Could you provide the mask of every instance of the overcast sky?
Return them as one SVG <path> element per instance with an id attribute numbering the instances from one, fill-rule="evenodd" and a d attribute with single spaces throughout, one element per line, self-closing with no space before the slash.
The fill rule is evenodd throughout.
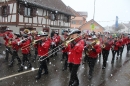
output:
<path id="1" fill-rule="evenodd" d="M 95 19 L 94 17 L 95 21 L 97 21 L 100 25 L 104 26 L 102 27 L 109 26 L 115 24 L 115 20 L 117 15 L 119 19 L 119 23 L 122 22 L 128 23 L 129 20 L 130 22 L 130 0 L 96 0 L 95 7 L 96 8 L 95 11 Z M 62 0 L 66 5 L 72 7 L 74 10 L 79 11 L 84 11 L 88 12 L 88 16 L 87 21 L 88 21 L 93 18 L 94 8 L 94 0 Z"/>

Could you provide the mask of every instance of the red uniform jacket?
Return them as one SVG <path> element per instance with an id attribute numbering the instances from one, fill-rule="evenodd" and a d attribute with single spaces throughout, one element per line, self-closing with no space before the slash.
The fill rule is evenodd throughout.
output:
<path id="1" fill-rule="evenodd" d="M 114 50 L 118 50 L 119 48 L 119 42 L 118 40 L 115 44 L 114 42 Z"/>
<path id="2" fill-rule="evenodd" d="M 76 41 L 77 41 L 76 45 L 72 48 L 71 49 L 71 44 L 69 44 L 67 48 L 68 52 L 68 63 L 79 64 L 81 63 L 82 55 L 82 54 L 84 47 L 84 40 L 77 39 Z"/>
<path id="3" fill-rule="evenodd" d="M 29 39 L 24 42 L 20 44 L 21 50 L 22 50 L 22 54 L 28 54 L 30 50 L 29 48 L 30 44 L 30 40 Z M 23 49 L 23 47 L 24 47 L 24 48 Z"/>
<path id="4" fill-rule="evenodd" d="M 60 42 L 60 36 L 54 36 L 52 40 L 57 46 Z"/>
<path id="5" fill-rule="evenodd" d="M 18 47 L 18 42 L 21 40 L 18 38 L 16 39 L 11 42 L 12 48 L 14 50 L 18 51 L 20 47 L 19 45 Z"/>
<path id="6" fill-rule="evenodd" d="M 97 45 L 97 44 L 93 46 L 95 50 L 95 51 L 92 50 L 88 52 L 88 56 L 92 58 L 97 58 L 99 53 L 101 53 L 101 49 L 100 45 Z"/>
<path id="7" fill-rule="evenodd" d="M 42 44 L 38 43 L 38 56 L 48 56 L 48 53 L 50 46 L 51 43 L 50 40 L 47 39 L 46 41 L 41 43 Z"/>
<path id="8" fill-rule="evenodd" d="M 113 42 L 111 41 L 109 41 L 107 45 L 106 44 L 104 49 L 106 50 L 110 50 L 112 46 Z"/>
<path id="9" fill-rule="evenodd" d="M 13 38 L 13 34 L 10 32 L 3 34 L 5 35 L 4 38 L 5 42 L 5 46 L 8 46 L 9 40 Z"/>

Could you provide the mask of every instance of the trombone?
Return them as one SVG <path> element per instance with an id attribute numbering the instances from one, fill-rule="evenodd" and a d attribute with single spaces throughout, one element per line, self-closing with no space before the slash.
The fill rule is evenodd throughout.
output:
<path id="1" fill-rule="evenodd" d="M 84 33 L 82 34 L 77 37 L 73 39 L 70 39 L 70 35 L 67 39 L 69 40 L 66 40 L 58 46 L 55 48 L 51 50 L 47 53 L 42 56 L 40 56 L 38 61 L 43 61 L 50 57 L 51 56 L 55 53 L 59 51 L 60 50 L 56 48 L 62 48 L 68 46 L 69 43 L 80 37 L 86 33 Z M 42 59 L 44 55 L 45 57 L 48 53 L 49 55 L 47 57 L 43 59 Z M 55 49 L 56 51 L 52 53 L 51 52 L 54 51 Z M 51 54 L 49 54 L 50 52 Z M 64 46 L 63 47 L 63 45 L 64 45 Z M 58 50 L 56 50 L 56 49 L 57 49 Z"/>

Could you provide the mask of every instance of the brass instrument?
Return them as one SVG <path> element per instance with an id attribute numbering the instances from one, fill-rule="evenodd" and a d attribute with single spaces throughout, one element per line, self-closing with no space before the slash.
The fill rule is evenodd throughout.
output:
<path id="1" fill-rule="evenodd" d="M 7 46 L 10 47 L 11 47 L 11 40 L 13 39 L 9 39 Z"/>
<path id="2" fill-rule="evenodd" d="M 26 34 L 29 34 L 30 32 L 30 30 L 28 29 L 24 29 L 24 31 L 22 31 Z"/>
<path id="3" fill-rule="evenodd" d="M 102 49 L 106 47 L 105 43 L 104 45 L 103 43 L 101 46 Z"/>
<path id="4" fill-rule="evenodd" d="M 80 35 L 75 38 L 72 39 L 72 38 L 69 37 L 71 36 L 67 37 L 67 38 L 63 43 L 63 45 L 68 46 L 68 44 L 81 36 L 85 34 L 86 33 L 84 33 Z"/>
<path id="5" fill-rule="evenodd" d="M 33 40 L 32 45 L 33 43 L 33 45 L 37 43 L 35 42 L 37 42 L 43 39 L 44 38 L 39 38 L 41 39 Z"/>
<path id="6" fill-rule="evenodd" d="M 89 55 L 89 52 L 93 49 L 91 48 L 95 48 L 93 46 L 97 44 L 98 46 L 100 43 L 100 41 L 99 40 L 95 40 L 85 48 L 87 48 L 86 54 Z"/>
<path id="7" fill-rule="evenodd" d="M 82 34 L 73 39 L 70 39 L 70 36 L 66 38 L 66 40 L 65 41 L 55 48 L 51 50 L 47 53 L 43 55 L 46 56 L 48 53 L 49 55 L 47 57 L 43 59 L 41 58 L 43 57 L 42 55 L 39 59 L 39 61 L 42 61 L 48 58 L 54 54 L 55 53 L 59 51 L 61 49 L 56 49 L 58 48 L 62 48 L 68 46 L 68 44 L 76 39 L 81 36 L 85 34 L 85 33 Z M 52 53 L 52 51 L 56 51 L 54 52 Z M 51 54 L 49 54 L 50 52 Z"/>
<path id="8" fill-rule="evenodd" d="M 37 31 L 35 30 L 31 30 L 30 34 L 31 33 L 33 35 L 37 34 Z"/>

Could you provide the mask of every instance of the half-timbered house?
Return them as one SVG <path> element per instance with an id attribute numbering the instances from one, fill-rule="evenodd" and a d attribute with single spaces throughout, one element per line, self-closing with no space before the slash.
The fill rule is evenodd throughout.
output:
<path id="1" fill-rule="evenodd" d="M 0 3 L 0 31 L 5 30 L 5 28 L 9 27 L 13 32 L 18 32 L 25 29 L 35 30 L 39 31 L 44 30 L 51 32 L 53 30 L 55 30 L 60 33 L 62 29 L 70 28 L 70 23 L 72 14 L 66 5 L 60 0 L 1 0 Z"/>

